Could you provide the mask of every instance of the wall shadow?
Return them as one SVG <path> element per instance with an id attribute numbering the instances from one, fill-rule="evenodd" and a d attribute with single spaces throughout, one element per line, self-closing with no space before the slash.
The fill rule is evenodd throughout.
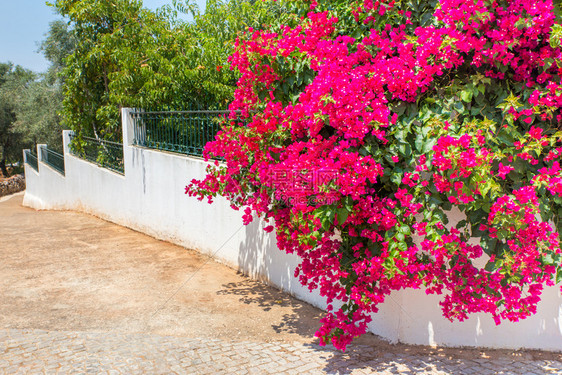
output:
<path id="1" fill-rule="evenodd" d="M 321 310 L 292 296 L 297 290 L 302 292 L 303 288 L 294 276 L 294 270 L 298 261 L 295 256 L 289 256 L 277 248 L 275 234 L 263 231 L 264 223 L 260 220 L 256 219 L 245 227 L 244 241 L 239 245 L 238 262 L 242 274 L 247 276 L 243 281 L 223 285 L 223 289 L 217 294 L 229 294 L 238 296 L 241 302 L 258 306 L 264 311 L 269 311 L 273 309 L 282 308 L 286 311 L 282 316 L 281 321 L 272 322 L 271 326 L 275 332 L 296 334 L 302 337 L 313 338 L 315 333 L 319 326 L 319 319 L 324 315 Z"/>
<path id="2" fill-rule="evenodd" d="M 277 333 L 286 333 L 295 334 L 305 338 L 313 338 L 316 331 L 319 326 L 319 320 L 323 315 L 322 311 L 283 292 L 273 287 L 266 285 L 261 282 L 246 277 L 243 281 L 224 284 L 223 289 L 217 292 L 218 295 L 236 295 L 242 303 L 249 305 L 256 305 L 264 311 L 276 310 L 280 308 L 288 312 L 282 314 L 281 321 L 272 322 L 271 327 Z"/>

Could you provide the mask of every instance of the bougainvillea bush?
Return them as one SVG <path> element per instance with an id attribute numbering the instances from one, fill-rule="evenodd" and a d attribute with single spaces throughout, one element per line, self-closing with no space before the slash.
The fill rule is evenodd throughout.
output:
<path id="1" fill-rule="evenodd" d="M 562 281 L 560 238 L 562 210 L 562 141 L 561 26 L 557 23 L 552 0 L 330 1 L 288 1 L 280 2 L 287 14 L 276 24 L 261 30 L 250 30 L 240 37 L 230 63 L 241 75 L 231 108 L 247 122 L 232 120 L 206 148 L 207 157 L 224 160 L 210 165 L 206 179 L 192 182 L 186 192 L 201 199 L 226 196 L 234 208 L 243 209 L 246 224 L 257 214 L 272 224 L 264 229 L 275 230 L 279 249 L 299 255 L 301 262 L 295 273 L 302 284 L 319 291 L 327 299 L 328 311 L 317 334 L 322 344 L 331 342 L 340 349 L 365 331 L 372 314 L 393 290 L 422 288 L 429 294 L 442 294 L 441 307 L 446 319 L 463 321 L 473 312 L 489 313 L 498 325 L 504 320 L 517 321 L 535 313 L 544 287 Z M 448 223 L 451 210 L 461 212 L 465 219 L 457 223 Z"/>

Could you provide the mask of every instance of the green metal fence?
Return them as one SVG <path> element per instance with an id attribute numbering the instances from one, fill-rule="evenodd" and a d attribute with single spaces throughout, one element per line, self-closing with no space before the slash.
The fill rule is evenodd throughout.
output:
<path id="1" fill-rule="evenodd" d="M 65 176 L 65 170 L 64 157 L 63 155 L 45 147 L 40 148 L 41 156 L 41 161 L 44 162 Z"/>
<path id="2" fill-rule="evenodd" d="M 31 167 L 37 171 L 38 171 L 38 162 L 37 155 L 33 154 L 30 150 L 25 150 L 25 163 L 26 163 L 31 166 Z"/>
<path id="3" fill-rule="evenodd" d="M 140 146 L 156 149 L 198 156 L 202 156 L 205 145 L 209 142 L 215 139 L 215 136 L 228 116 L 231 111 L 160 111 L 156 112 L 144 111 L 137 111 L 132 113 L 132 117 L 134 122 L 134 144 Z"/>
<path id="4" fill-rule="evenodd" d="M 81 137 L 81 140 L 79 148 L 74 142 L 71 142 L 70 150 L 72 154 L 118 173 L 124 174 L 123 148 L 123 144 L 115 142 L 86 137 Z M 74 138 L 72 135 L 70 139 Z"/>

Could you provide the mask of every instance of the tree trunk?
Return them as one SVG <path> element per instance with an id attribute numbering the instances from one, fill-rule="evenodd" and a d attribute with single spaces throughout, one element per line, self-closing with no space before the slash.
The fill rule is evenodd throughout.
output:
<path id="1" fill-rule="evenodd" d="M 0 171 L 2 172 L 3 176 L 7 178 L 8 177 L 8 172 L 6 166 L 6 160 L 5 155 L 0 161 Z"/>

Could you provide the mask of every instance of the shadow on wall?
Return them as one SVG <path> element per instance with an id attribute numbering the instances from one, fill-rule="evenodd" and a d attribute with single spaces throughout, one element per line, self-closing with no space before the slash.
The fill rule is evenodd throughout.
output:
<path id="1" fill-rule="evenodd" d="M 294 270 L 299 261 L 296 256 L 286 254 L 277 248 L 275 234 L 263 231 L 264 223 L 259 219 L 254 219 L 254 221 L 245 227 L 244 241 L 239 245 L 238 262 L 239 268 L 246 275 L 267 284 L 275 285 L 276 288 L 249 279 L 239 283 L 226 284 L 222 293 L 238 295 L 241 301 L 247 304 L 258 304 L 264 311 L 268 311 L 275 306 L 283 306 L 290 307 L 291 313 L 283 315 L 283 321 L 276 325 L 272 324 L 273 329 L 277 332 L 295 333 L 300 335 L 309 337 L 313 336 L 319 326 L 319 319 L 325 314 L 311 305 L 300 301 L 286 293 L 293 293 L 298 290 L 310 295 L 294 276 Z"/>
<path id="2" fill-rule="evenodd" d="M 239 245 L 238 259 L 238 263 L 241 270 L 250 277 L 266 282 L 270 280 L 268 272 L 271 268 L 273 261 L 270 252 L 276 248 L 273 237 L 261 229 L 261 220 L 255 218 L 250 224 L 245 226 L 245 240 Z"/>
<path id="3" fill-rule="evenodd" d="M 268 233 L 263 230 L 264 224 L 262 220 L 255 218 L 249 225 L 245 226 L 245 240 L 239 245 L 238 261 L 239 267 L 244 273 L 253 278 L 276 286 L 285 291 L 291 291 L 298 282 L 294 277 L 294 270 L 297 264 L 297 258 L 286 254 L 278 249 L 276 243 L 276 238 L 274 233 Z"/>
<path id="4" fill-rule="evenodd" d="M 456 346 L 471 345 L 485 347 L 499 347 L 516 349 L 521 347 L 542 349 L 558 351 L 562 350 L 562 296 L 558 286 L 545 288 L 536 314 L 516 322 L 503 321 L 499 326 L 495 324 L 491 315 L 485 314 L 472 314 L 463 322 L 456 321 L 452 322 L 443 317 L 439 302 L 443 300 L 444 295 L 427 295 L 424 290 L 406 290 L 402 292 L 400 336 L 399 340 L 421 345 L 441 345 Z M 528 334 L 535 331 L 535 335 Z"/>

